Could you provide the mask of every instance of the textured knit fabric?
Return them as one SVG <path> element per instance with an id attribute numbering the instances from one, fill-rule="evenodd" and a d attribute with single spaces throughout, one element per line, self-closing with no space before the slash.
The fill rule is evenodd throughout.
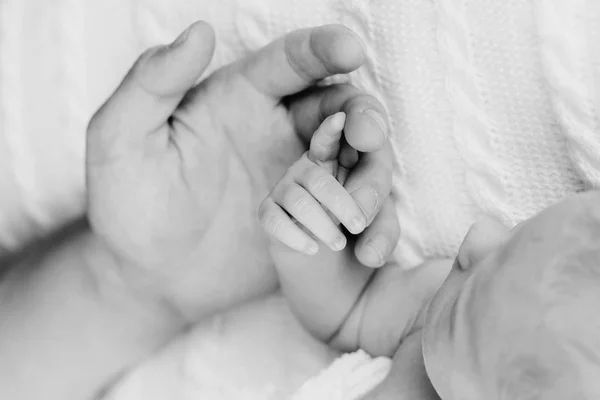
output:
<path id="1" fill-rule="evenodd" d="M 394 183 L 402 235 L 395 254 L 403 266 L 412 267 L 429 257 L 453 256 L 470 225 L 483 214 L 491 215 L 511 226 L 573 192 L 600 186 L 600 0 L 105 0 L 0 0 L 0 248 L 12 248 L 82 211 L 84 195 L 83 167 L 85 127 L 91 114 L 117 84 L 133 60 L 145 47 L 168 42 L 194 19 L 204 19 L 216 26 L 218 45 L 212 69 L 237 58 L 291 29 L 327 23 L 343 23 L 361 35 L 368 55 L 368 65 L 350 76 L 355 84 L 382 99 L 389 113 L 397 165 Z"/>
<path id="2" fill-rule="evenodd" d="M 293 395 L 292 400 L 358 400 L 383 381 L 389 372 L 392 360 L 384 357 L 373 359 L 364 352 L 360 350 L 354 353 L 341 356 L 325 371 L 308 381 Z"/>
<path id="3" fill-rule="evenodd" d="M 193 19 L 206 19 L 217 28 L 218 46 L 212 69 L 239 57 L 291 29 L 335 22 L 347 25 L 362 36 L 369 58 L 367 66 L 351 76 L 354 83 L 381 98 L 389 112 L 398 167 L 394 178 L 402 237 L 395 254 L 404 266 L 411 267 L 429 257 L 454 255 L 468 227 L 483 214 L 491 215 L 511 226 L 570 193 L 600 184 L 599 88 L 599 39 L 600 3 L 594 0 L 403 0 L 219 0 L 138 0 L 58 0 L 51 3 L 33 0 L 4 0 L 0 1 L 0 244 L 11 249 L 41 230 L 49 229 L 83 208 L 83 167 L 84 133 L 87 120 L 121 78 L 137 54 L 148 46 L 168 42 Z"/>

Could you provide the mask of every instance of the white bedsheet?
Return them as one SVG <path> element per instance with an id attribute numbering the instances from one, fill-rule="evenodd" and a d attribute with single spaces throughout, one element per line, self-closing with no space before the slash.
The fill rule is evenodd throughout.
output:
<path id="1" fill-rule="evenodd" d="M 408 268 L 430 257 L 453 257 L 470 224 L 483 214 L 492 215 L 511 226 L 570 193 L 600 184 L 599 95 L 600 1 L 529 0 L 211 0 L 1 0 L 0 5 L 0 254 L 84 211 L 84 130 L 92 113 L 112 91 L 139 53 L 149 46 L 170 41 L 193 20 L 202 19 L 216 26 L 218 43 L 212 69 L 225 64 L 291 29 L 336 22 L 346 24 L 362 36 L 368 57 L 367 66 L 351 76 L 354 83 L 379 97 L 389 111 L 394 149 L 398 163 L 394 184 L 399 195 L 397 207 L 403 233 L 395 255 Z M 205 325 L 134 372 L 118 393 L 143 389 L 147 400 L 161 393 L 161 382 L 172 400 L 182 382 L 172 374 L 182 374 L 208 392 L 212 382 L 227 387 L 225 380 L 231 377 L 255 384 L 259 391 L 291 390 L 332 360 L 333 356 L 297 331 L 283 313 L 255 310 L 225 318 L 225 327 L 240 325 L 237 330 Z M 189 376 L 190 371 L 202 371 L 205 376 Z M 185 354 L 185 362 L 178 360 L 176 354 Z M 282 389 L 272 388 L 275 381 Z"/>
<path id="2" fill-rule="evenodd" d="M 297 400 L 355 400 L 383 379 L 389 370 L 390 360 L 386 358 L 372 359 L 362 352 L 342 357 L 321 376 L 316 376 L 339 355 L 304 332 L 290 313 L 285 302 L 279 295 L 255 302 L 201 324 L 158 354 L 141 365 L 116 386 L 104 400 L 255 400 L 278 400 L 290 398 Z M 315 378 L 298 390 L 310 377 Z"/>

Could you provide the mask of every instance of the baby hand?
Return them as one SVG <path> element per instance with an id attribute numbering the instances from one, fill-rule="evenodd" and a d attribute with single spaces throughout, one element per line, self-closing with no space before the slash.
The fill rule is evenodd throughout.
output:
<path id="1" fill-rule="evenodd" d="M 346 117 L 345 113 L 339 112 L 325 119 L 315 132 L 311 140 L 309 150 L 303 154 L 301 158 L 291 166 L 261 205 L 259 211 L 261 225 L 270 236 L 297 251 L 312 255 L 318 252 L 319 246 L 314 237 L 324 243 L 333 251 L 339 251 L 345 248 L 347 242 L 344 234 L 340 228 L 340 223 L 351 233 L 356 235 L 362 232 L 368 223 L 366 217 L 353 198 L 343 186 L 347 170 L 353 167 L 358 160 L 358 153 L 341 140 Z"/>

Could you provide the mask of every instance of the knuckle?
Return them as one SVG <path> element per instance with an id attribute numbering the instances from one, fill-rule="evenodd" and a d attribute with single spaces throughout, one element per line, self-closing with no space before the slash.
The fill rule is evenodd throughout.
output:
<path id="1" fill-rule="evenodd" d="M 306 196 L 302 196 L 297 198 L 293 204 L 292 208 L 301 214 L 310 213 L 312 209 L 312 208 L 308 199 Z"/>
<path id="2" fill-rule="evenodd" d="M 281 229 L 282 223 L 282 218 L 281 218 L 277 216 L 272 213 L 268 213 L 264 221 L 264 227 L 266 231 L 267 232 L 271 235 L 276 237 L 279 233 Z"/>
<path id="3" fill-rule="evenodd" d="M 259 221 L 261 225 L 266 232 L 271 235 L 276 235 L 280 230 L 281 225 L 282 221 L 281 217 L 276 214 L 273 209 L 263 202 L 263 203 L 259 209 Z"/>
<path id="4" fill-rule="evenodd" d="M 320 168 L 315 167 L 308 170 L 306 178 L 306 185 L 309 192 L 321 192 L 325 191 L 332 186 L 334 180 L 333 176 L 326 173 Z"/>
<path id="5" fill-rule="evenodd" d="M 308 153 L 308 158 L 314 163 L 318 163 L 319 159 L 323 158 L 323 154 L 326 153 L 327 147 L 328 149 L 327 145 L 320 141 L 313 138 L 313 139 L 310 145 L 310 150 Z"/>
<path id="6" fill-rule="evenodd" d="M 313 81 L 318 74 L 319 63 L 315 66 L 307 61 L 306 52 L 313 52 L 311 42 L 309 39 L 309 49 L 302 48 L 302 53 L 298 51 L 297 43 L 301 40 L 304 40 L 305 32 L 292 32 L 284 37 L 284 50 L 286 59 L 291 69 L 304 80 L 308 82 Z"/>
<path id="7" fill-rule="evenodd" d="M 288 188 L 284 194 L 284 203 L 288 209 L 295 213 L 307 213 L 311 211 L 311 203 L 310 199 L 306 194 L 300 187 L 294 186 L 288 186 Z"/>

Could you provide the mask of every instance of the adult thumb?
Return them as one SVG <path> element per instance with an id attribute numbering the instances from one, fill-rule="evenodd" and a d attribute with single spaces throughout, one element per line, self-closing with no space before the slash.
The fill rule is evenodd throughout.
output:
<path id="1" fill-rule="evenodd" d="M 171 44 L 152 48 L 142 54 L 127 74 L 120 85 L 91 120 L 88 132 L 91 137 L 92 146 L 96 140 L 102 140 L 98 147 L 105 149 L 108 144 L 112 146 L 118 143 L 139 144 L 149 134 L 160 128 L 166 123 L 185 95 L 196 83 L 211 61 L 215 44 L 215 37 L 213 29 L 209 24 L 200 21 L 193 24 L 188 28 Z"/>

